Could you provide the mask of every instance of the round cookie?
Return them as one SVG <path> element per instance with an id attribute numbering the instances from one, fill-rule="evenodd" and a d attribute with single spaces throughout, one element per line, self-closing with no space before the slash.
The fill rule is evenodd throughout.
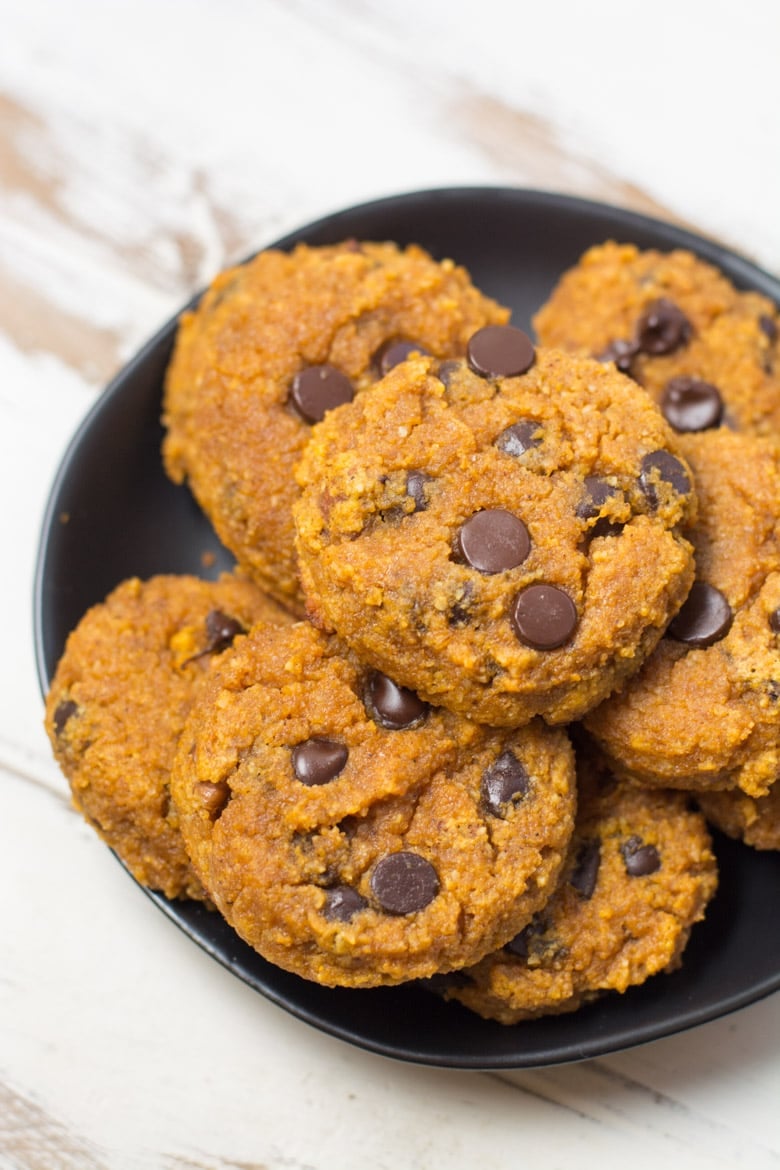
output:
<path id="1" fill-rule="evenodd" d="M 535 1017 L 572 1011 L 609 990 L 622 992 L 652 975 L 678 967 L 693 924 L 701 919 L 717 885 L 717 870 L 703 816 L 689 810 L 684 794 L 641 790 L 598 773 L 578 758 L 579 806 L 570 855 L 558 885 L 550 901 L 515 939 L 474 967 L 433 983 L 449 999 L 456 1000 L 483 1016 L 509 1025 Z"/>
<path id="2" fill-rule="evenodd" d="M 759 293 L 738 291 L 715 267 L 682 250 L 665 253 L 609 242 L 588 250 L 576 266 L 565 274 L 533 321 L 541 343 L 613 361 L 648 390 L 674 427 L 686 431 L 697 431 L 722 424 L 759 434 L 771 434 L 780 430 L 780 319 L 775 305 Z"/>
<path id="3" fill-rule="evenodd" d="M 257 628 L 222 660 L 191 714 L 180 741 L 171 785 L 192 862 L 217 907 L 241 936 L 270 962 L 320 984 L 358 987 L 392 984 L 471 963 L 516 933 L 548 897 L 563 862 L 573 826 L 574 800 L 573 756 L 566 735 L 537 722 L 520 732 L 495 733 L 443 710 L 430 708 L 384 675 L 370 671 L 306 622 L 287 629 Z"/>
<path id="4" fill-rule="evenodd" d="M 189 863 L 169 795 L 170 770 L 180 730 L 202 679 L 234 638 L 258 621 L 286 624 L 292 620 L 250 582 L 226 575 L 213 583 L 186 576 L 159 576 L 143 582 L 136 578 L 121 583 L 103 602 L 89 610 L 69 637 L 47 697 L 45 726 L 58 762 L 70 783 L 75 807 L 117 853 L 138 882 L 172 897 L 204 898 L 203 890 Z"/>
<path id="5" fill-rule="evenodd" d="M 697 579 L 683 608 L 642 670 L 625 688 L 588 715 L 585 723 L 619 773 L 647 784 L 704 790 L 738 787 L 756 798 L 767 792 L 780 770 L 780 448 L 772 441 L 721 429 L 678 437 L 681 448 L 694 471 L 700 505 L 699 521 L 690 534 L 696 550 Z"/>
<path id="6" fill-rule="evenodd" d="M 291 253 L 267 250 L 245 265 L 219 274 L 195 312 L 183 314 L 166 383 L 163 417 L 167 430 L 163 451 L 166 470 L 177 484 L 186 480 L 220 537 L 249 575 L 280 601 L 302 611 L 295 561 L 291 506 L 297 494 L 293 471 L 310 431 L 325 410 L 365 389 L 413 348 L 442 357 L 461 354 L 471 333 L 484 324 L 505 321 L 509 313 L 474 289 L 465 270 L 448 260 L 438 263 L 419 247 L 398 248 L 394 243 L 349 243 L 317 248 L 300 245 Z"/>
<path id="7" fill-rule="evenodd" d="M 739 791 L 716 792 L 698 795 L 698 803 L 707 820 L 730 837 L 741 840 L 746 844 L 758 850 L 780 850 L 780 784 L 775 783 L 764 797 L 752 798 Z"/>
<path id="8" fill-rule="evenodd" d="M 297 472 L 304 491 L 295 508 L 301 576 L 314 622 L 336 630 L 358 655 L 431 701 L 493 726 L 518 726 L 540 713 L 552 724 L 577 719 L 637 669 L 685 598 L 693 576 L 692 549 L 680 531 L 696 513 L 692 481 L 672 433 L 642 390 L 611 367 L 547 350 L 534 351 L 526 335 L 508 326 L 479 331 L 470 343 L 468 363 L 414 358 L 389 374 L 372 392 L 333 412 L 313 433 Z"/>

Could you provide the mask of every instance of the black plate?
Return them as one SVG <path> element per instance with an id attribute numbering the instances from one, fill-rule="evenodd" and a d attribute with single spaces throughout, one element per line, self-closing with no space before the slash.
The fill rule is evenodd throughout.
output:
<path id="1" fill-rule="evenodd" d="M 518 1068 L 553 1064 L 606 1054 L 716 1018 L 780 989 L 780 854 L 761 854 L 718 837 L 721 887 L 704 923 L 695 928 L 682 969 L 618 996 L 610 996 L 573 1014 L 504 1027 L 484 1020 L 417 987 L 355 991 L 325 989 L 269 965 L 243 943 L 219 916 L 191 903 L 172 903 L 153 893 L 155 903 L 206 951 L 272 1001 L 327 1032 L 378 1053 L 432 1065 L 468 1068 Z M 170 484 L 160 464 L 160 392 L 177 323 L 170 321 L 113 381 L 84 421 L 66 453 L 51 493 L 41 537 L 34 598 L 37 665 L 42 688 L 47 688 L 68 633 L 89 605 L 99 601 L 124 577 L 164 572 L 203 573 L 203 553 L 215 553 L 214 574 L 231 563 L 186 490 Z M 286 249 L 300 240 L 323 245 L 349 237 L 420 243 L 438 257 L 451 256 L 468 267 L 477 285 L 512 308 L 514 322 L 528 329 L 532 312 L 545 300 L 560 273 L 590 245 L 611 238 L 662 249 L 685 247 L 720 266 L 739 287 L 756 289 L 780 302 L 780 283 L 747 261 L 700 237 L 633 213 L 564 196 L 509 189 L 480 188 L 437 190 L 393 197 L 334 214 L 286 237 L 277 245 Z"/>

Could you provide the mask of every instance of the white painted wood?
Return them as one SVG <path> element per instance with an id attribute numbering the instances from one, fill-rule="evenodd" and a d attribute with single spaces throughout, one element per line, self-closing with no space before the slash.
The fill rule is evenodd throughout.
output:
<path id="1" fill-rule="evenodd" d="M 106 379 L 213 271 L 297 224 L 362 199 L 425 186 L 511 182 L 574 191 L 688 221 L 780 271 L 779 8 L 768 0 L 733 5 L 659 1 L 629 28 L 631 6 L 616 3 L 523 5 L 495 0 L 467 9 L 438 0 L 379 2 L 152 0 L 30 0 L 4 6 L 0 58 L 0 456 L 3 643 L 0 700 L 0 1170 L 59 1167 L 280 1168 L 437 1167 L 600 1164 L 606 1167 L 772 1167 L 780 1164 L 780 996 L 683 1035 L 585 1065 L 493 1076 L 417 1069 L 358 1052 L 287 1017 L 218 967 L 161 917 L 74 813 L 42 732 L 29 617 L 34 550 L 48 487 L 67 440 Z"/>

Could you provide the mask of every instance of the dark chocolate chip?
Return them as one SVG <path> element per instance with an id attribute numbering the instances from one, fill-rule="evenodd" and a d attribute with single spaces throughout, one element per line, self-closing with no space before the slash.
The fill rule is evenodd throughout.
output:
<path id="1" fill-rule="evenodd" d="M 532 365 L 535 358 L 535 350 L 531 339 L 522 331 L 513 326 L 505 325 L 492 325 L 480 329 L 470 338 L 467 348 L 467 354 L 469 365 L 474 372 L 483 377 L 509 377 L 524 374 Z"/>
<path id="2" fill-rule="evenodd" d="M 325 364 L 306 367 L 295 375 L 290 388 L 290 399 L 304 421 L 314 423 L 321 421 L 327 411 L 352 400 L 354 396 L 354 388 L 349 378 L 331 365 Z"/>
<path id="3" fill-rule="evenodd" d="M 680 495 L 687 495 L 691 489 L 690 479 L 682 463 L 668 451 L 660 449 L 643 456 L 638 482 L 652 508 L 657 508 L 659 501 L 657 481 L 664 482 Z"/>
<path id="4" fill-rule="evenodd" d="M 245 633 L 245 629 L 241 623 L 218 609 L 211 610 L 205 620 L 207 642 L 203 654 L 219 653 L 228 648 L 239 634 Z"/>
<path id="5" fill-rule="evenodd" d="M 451 607 L 448 614 L 448 622 L 451 627 L 456 627 L 464 625 L 470 620 L 470 613 L 471 605 L 474 595 L 474 587 L 471 581 L 467 580 L 463 586 L 461 594 Z"/>
<path id="6" fill-rule="evenodd" d="M 511 611 L 511 621 L 516 635 L 521 642 L 534 649 L 545 650 L 557 648 L 569 640 L 576 628 L 578 621 L 577 610 L 571 598 L 561 589 L 548 585 L 531 585 L 518 594 Z"/>
<path id="7" fill-rule="evenodd" d="M 630 376 L 633 360 L 640 351 L 638 343 L 632 340 L 615 339 L 607 347 L 596 356 L 596 360 L 603 363 L 613 362 L 619 371 Z"/>
<path id="8" fill-rule="evenodd" d="M 759 321 L 760 328 L 772 343 L 776 342 L 778 338 L 778 325 L 774 318 L 766 314 L 760 316 Z"/>
<path id="9" fill-rule="evenodd" d="M 723 417 L 724 405 L 719 389 L 712 384 L 702 380 L 686 376 L 679 376 L 668 380 L 660 402 L 660 408 L 667 421 L 679 432 L 696 432 L 720 426 Z"/>
<path id="10" fill-rule="evenodd" d="M 686 344 L 691 335 L 691 326 L 689 320 L 678 306 L 667 298 L 660 298 L 650 303 L 637 324 L 636 341 L 641 351 L 647 354 L 656 356 L 669 354 Z"/>
<path id="11" fill-rule="evenodd" d="M 576 508 L 576 515 L 580 518 L 586 520 L 593 519 L 598 515 L 605 503 L 619 493 L 619 489 L 600 477 L 590 476 L 584 478 L 585 495 Z"/>
<path id="12" fill-rule="evenodd" d="M 437 370 L 437 377 L 442 382 L 445 387 L 449 387 L 455 376 L 462 367 L 463 363 L 459 360 L 455 359 L 449 359 L 440 363 Z"/>
<path id="13" fill-rule="evenodd" d="M 517 458 L 541 444 L 540 424 L 532 420 L 521 420 L 502 431 L 495 440 L 495 446 L 503 452 L 513 457 Z"/>
<path id="14" fill-rule="evenodd" d="M 780 633 L 780 606 L 771 612 L 768 618 L 768 622 L 773 632 Z M 56 714 L 55 716 L 55 722 L 56 720 Z"/>
<path id="15" fill-rule="evenodd" d="M 431 477 L 422 472 L 416 471 L 408 472 L 406 484 L 406 492 L 415 503 L 414 512 L 424 511 L 428 506 L 428 501 L 426 497 L 425 490 L 426 485 L 431 482 Z"/>
<path id="16" fill-rule="evenodd" d="M 207 782 L 200 782 L 195 786 L 201 803 L 212 821 L 216 821 L 223 811 L 231 795 L 229 785 L 224 781 L 219 781 L 215 783 Z"/>
<path id="17" fill-rule="evenodd" d="M 481 781 L 481 801 L 485 810 L 495 817 L 505 817 L 508 810 L 507 805 L 516 803 L 527 795 L 530 785 L 529 777 L 525 768 L 511 750 L 505 750 L 500 754 L 492 765 L 485 769 Z"/>
<path id="18" fill-rule="evenodd" d="M 596 886 L 600 866 L 601 854 L 601 841 L 597 838 L 583 843 L 578 850 L 574 869 L 569 879 L 569 883 L 584 899 L 589 900 L 592 896 Z"/>
<path id="19" fill-rule="evenodd" d="M 53 725 L 56 737 L 59 737 L 62 733 L 66 724 L 78 711 L 78 706 L 74 701 L 68 699 L 60 702 L 56 708 L 53 715 Z"/>
<path id="20" fill-rule="evenodd" d="M 529 944 L 531 937 L 536 931 L 533 922 L 521 931 L 504 946 L 505 951 L 519 958 L 528 959 Z"/>
<path id="21" fill-rule="evenodd" d="M 403 362 L 413 353 L 428 355 L 429 351 L 418 343 L 402 339 L 393 339 L 382 345 L 374 355 L 373 364 L 381 376 L 385 375 L 396 366 Z"/>
<path id="22" fill-rule="evenodd" d="M 720 590 L 703 581 L 695 581 L 683 606 L 669 625 L 667 632 L 669 636 L 692 647 L 705 648 L 720 640 L 729 632 L 733 619 L 733 612 L 727 600 Z"/>
<path id="23" fill-rule="evenodd" d="M 348 748 L 344 744 L 325 738 L 313 737 L 297 745 L 292 752 L 292 762 L 295 775 L 298 780 L 308 786 L 319 786 L 332 780 L 343 770 L 348 758 Z"/>
<path id="24" fill-rule="evenodd" d="M 628 875 L 633 877 L 644 876 L 657 872 L 661 866 L 660 856 L 655 846 L 643 844 L 641 837 L 633 835 L 625 841 L 621 847 L 625 868 Z"/>
<path id="25" fill-rule="evenodd" d="M 455 541 L 456 555 L 472 567 L 485 574 L 494 574 L 515 568 L 525 560 L 530 550 L 530 538 L 524 522 L 505 509 L 497 508 L 474 513 L 460 528 Z"/>
<path id="26" fill-rule="evenodd" d="M 386 856 L 377 863 L 371 877 L 371 889 L 382 908 L 392 914 L 403 915 L 421 910 L 435 898 L 439 891 L 438 875 L 431 863 L 417 853 L 406 851 L 401 851 Z"/>
<path id="27" fill-rule="evenodd" d="M 384 727 L 393 730 L 408 728 L 420 722 L 427 715 L 428 705 L 410 689 L 400 686 L 383 673 L 377 672 L 370 677 L 367 688 L 367 698 L 370 712 L 377 722 Z"/>
<path id="28" fill-rule="evenodd" d="M 358 912 L 367 907 L 368 903 L 354 888 L 347 885 L 340 885 L 329 888 L 326 892 L 326 898 L 323 910 L 323 916 L 332 921 L 349 921 Z"/>

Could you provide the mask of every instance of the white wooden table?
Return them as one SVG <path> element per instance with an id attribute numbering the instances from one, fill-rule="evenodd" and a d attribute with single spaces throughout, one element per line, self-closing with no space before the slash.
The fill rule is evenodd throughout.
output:
<path id="1" fill-rule="evenodd" d="M 172 1170 L 514 1167 L 521 1164 L 704 1168 L 780 1166 L 780 995 L 683 1035 L 583 1065 L 504 1074 L 450 1073 L 402 1065 L 357 1051 L 290 1018 L 217 966 L 158 913 L 69 806 L 66 785 L 49 756 L 33 664 L 30 607 L 33 557 L 45 497 L 64 444 L 106 380 L 148 335 L 221 266 L 328 210 L 397 191 L 455 184 L 506 183 L 577 192 L 692 224 L 780 273 L 780 8 L 774 0 L 654 4 L 549 2 L 530 12 L 515 0 L 485 0 L 461 9 L 450 0 L 277 0 L 30 0 L 2 5 L 0 45 L 0 479 L 2 486 L 2 669 L 0 682 L 0 1169 L 163 1167 Z"/>

